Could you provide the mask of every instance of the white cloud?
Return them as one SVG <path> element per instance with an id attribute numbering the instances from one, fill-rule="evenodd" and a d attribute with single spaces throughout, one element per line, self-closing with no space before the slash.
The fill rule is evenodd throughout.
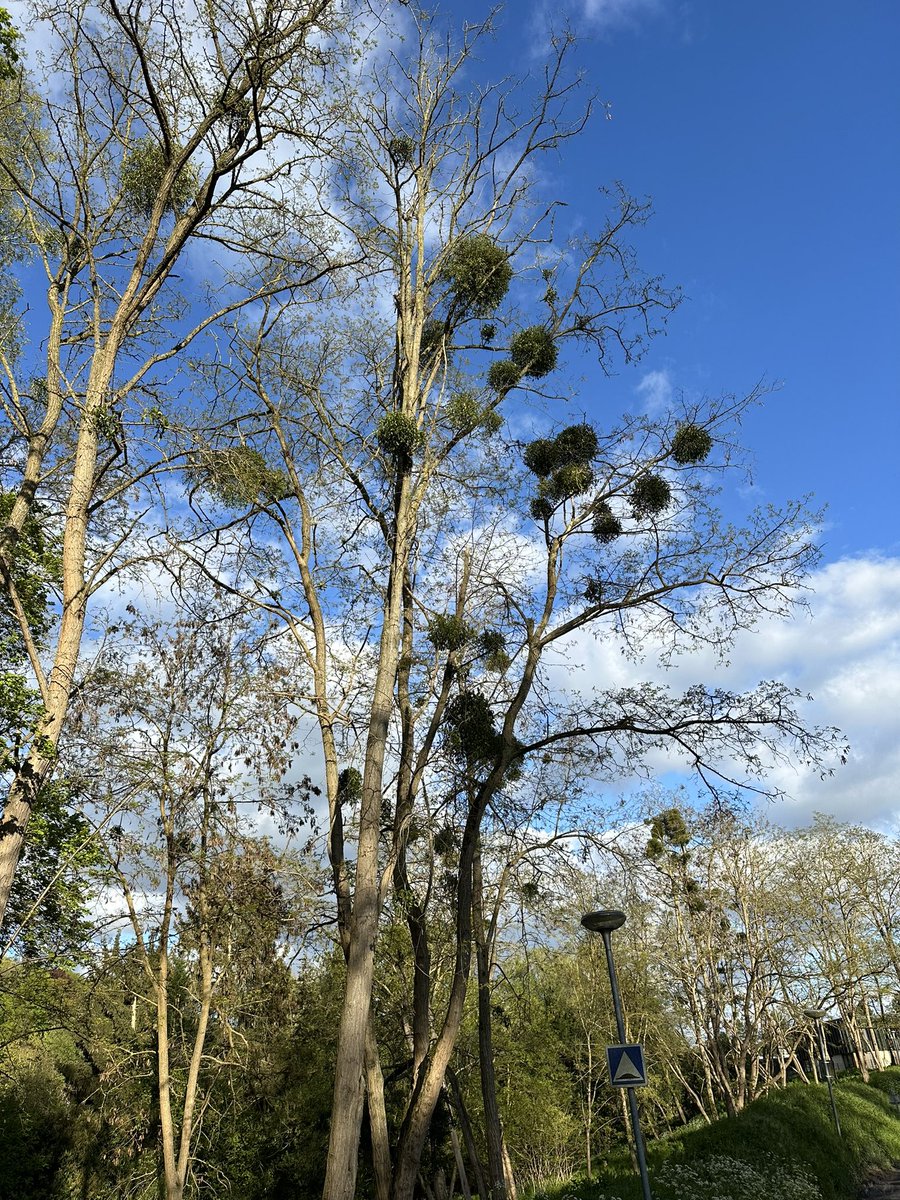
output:
<path id="1" fill-rule="evenodd" d="M 602 31 L 631 27 L 638 23 L 642 18 L 654 16 L 662 7 L 661 0 L 582 0 L 583 16 Z"/>
<path id="2" fill-rule="evenodd" d="M 656 416 L 665 412 L 670 408 L 673 395 L 673 385 L 668 369 L 647 371 L 642 377 L 635 389 L 636 393 L 642 398 L 644 409 L 647 415 Z"/>
<path id="3" fill-rule="evenodd" d="M 585 633 L 574 639 L 567 659 L 584 668 L 574 680 L 562 664 L 553 681 L 560 688 L 591 681 L 604 688 L 616 688 L 648 680 L 667 684 L 677 692 L 695 682 L 744 690 L 764 679 L 778 679 L 814 697 L 802 714 L 810 724 L 840 727 L 851 747 L 848 763 L 823 780 L 816 769 L 776 767 L 768 780 L 786 792 L 789 798 L 768 812 L 774 820 L 791 825 L 805 823 L 814 811 L 828 812 L 840 819 L 881 826 L 900 818 L 900 559 L 870 555 L 828 563 L 810 578 L 809 613 L 801 612 L 788 621 L 770 620 L 738 638 L 727 664 L 718 662 L 712 650 L 686 656 L 667 670 L 659 666 L 653 641 L 646 642 L 644 661 L 636 663 L 621 655 L 616 639 L 597 640 Z M 660 772 L 679 769 L 680 764 L 662 759 L 654 764 Z"/>

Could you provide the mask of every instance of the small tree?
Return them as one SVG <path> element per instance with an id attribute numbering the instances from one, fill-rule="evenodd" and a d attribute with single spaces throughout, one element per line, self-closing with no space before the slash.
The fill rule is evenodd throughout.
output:
<path id="1" fill-rule="evenodd" d="M 261 978 L 290 919 L 301 919 L 297 899 L 285 893 L 285 857 L 254 832 L 253 813 L 282 811 L 281 781 L 291 761 L 293 718 L 269 702 L 273 688 L 284 687 L 284 672 L 273 663 L 241 616 L 202 604 L 195 591 L 191 614 L 172 624 L 139 617 L 114 633 L 116 649 L 101 655 L 77 700 L 71 736 L 94 780 L 88 797 L 97 820 L 97 836 L 124 904 L 130 936 L 132 1026 L 150 1024 L 160 1135 L 160 1173 L 166 1200 L 181 1200 L 191 1175 L 201 1115 L 216 1091 L 223 1068 L 236 1067 L 243 1058 L 242 1027 L 267 998 L 260 995 Z M 309 794 L 302 785 L 289 787 L 296 814 Z"/>

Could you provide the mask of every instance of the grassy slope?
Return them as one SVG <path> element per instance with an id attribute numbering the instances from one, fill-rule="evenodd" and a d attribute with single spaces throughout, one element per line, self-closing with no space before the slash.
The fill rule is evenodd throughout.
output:
<path id="1" fill-rule="evenodd" d="M 722 1119 L 710 1126 L 689 1127 L 648 1146 L 651 1182 L 655 1171 L 667 1160 L 697 1165 L 714 1154 L 761 1165 L 768 1154 L 802 1167 L 818 1184 L 823 1200 L 843 1200 L 855 1196 L 867 1171 L 900 1161 L 900 1112 L 889 1103 L 888 1093 L 900 1093 L 900 1067 L 874 1073 L 868 1086 L 856 1078 L 841 1078 L 834 1090 L 844 1138 L 835 1133 L 826 1085 L 791 1084 L 784 1090 L 774 1090 L 752 1104 L 734 1118 Z M 562 1197 L 592 1200 L 596 1197 L 614 1195 L 624 1200 L 641 1200 L 640 1185 L 629 1165 L 621 1164 L 590 1183 L 580 1179 L 544 1191 L 549 1200 L 558 1200 Z"/>

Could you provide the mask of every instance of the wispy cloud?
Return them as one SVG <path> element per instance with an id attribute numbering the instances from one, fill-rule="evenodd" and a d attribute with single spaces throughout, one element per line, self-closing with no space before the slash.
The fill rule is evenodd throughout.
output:
<path id="1" fill-rule="evenodd" d="M 582 15 L 597 29 L 603 32 L 636 26 L 643 19 L 656 15 L 663 7 L 662 0 L 581 0 Z"/>
<path id="2" fill-rule="evenodd" d="M 572 639 L 568 660 L 584 665 L 583 677 L 601 680 L 606 688 L 635 686 L 645 680 L 667 684 L 677 691 L 698 682 L 740 690 L 753 687 L 759 679 L 780 679 L 814 698 L 802 714 L 811 724 L 839 726 L 851 746 L 847 764 L 825 779 L 815 767 L 773 766 L 767 782 L 786 791 L 787 800 L 768 811 L 776 821 L 791 825 L 806 823 L 815 811 L 827 812 L 841 819 L 882 827 L 900 819 L 900 559 L 873 554 L 832 562 L 810 576 L 809 612 L 798 612 L 792 620 L 772 619 L 739 636 L 726 663 L 719 662 L 712 651 L 687 654 L 666 670 L 658 666 L 658 648 L 651 636 L 645 640 L 643 661 L 637 663 L 620 655 L 615 639 L 597 640 L 583 632 Z M 660 775 L 684 772 L 683 764 L 662 754 L 655 765 Z M 568 665 L 554 682 L 564 691 L 571 677 Z"/>
<path id="3" fill-rule="evenodd" d="M 669 409 L 673 394 L 673 385 L 670 372 L 664 369 L 649 371 L 643 375 L 635 390 L 642 399 L 645 412 L 651 416 L 657 416 Z"/>

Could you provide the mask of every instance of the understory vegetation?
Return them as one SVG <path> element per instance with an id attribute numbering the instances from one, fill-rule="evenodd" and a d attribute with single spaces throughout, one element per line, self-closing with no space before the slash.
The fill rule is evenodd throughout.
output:
<path id="1" fill-rule="evenodd" d="M 843 1135 L 837 1135 L 826 1086 L 795 1083 L 757 1099 L 737 1116 L 671 1133 L 647 1146 L 651 1183 L 655 1200 L 829 1200 L 845 1200 L 858 1194 L 864 1183 L 900 1160 L 900 1110 L 889 1098 L 900 1096 L 900 1067 L 871 1073 L 867 1084 L 857 1077 L 842 1078 L 835 1087 L 835 1099 Z M 625 1155 L 618 1153 L 594 1181 L 570 1179 L 534 1192 L 534 1200 L 640 1200 L 641 1186 Z"/>

